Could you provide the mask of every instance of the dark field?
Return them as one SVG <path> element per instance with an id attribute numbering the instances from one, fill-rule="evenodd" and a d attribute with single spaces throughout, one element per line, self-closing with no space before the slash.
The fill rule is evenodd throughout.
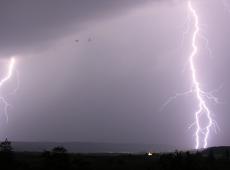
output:
<path id="1" fill-rule="evenodd" d="M 181 152 L 177 151 L 172 153 L 162 154 L 156 153 L 151 156 L 144 154 L 135 155 L 133 154 L 73 154 L 69 153 L 62 147 L 57 147 L 50 151 L 45 151 L 41 153 L 26 152 L 0 151 L 0 162 L 3 169 L 25 170 L 30 169 L 36 170 L 49 169 L 61 169 L 70 170 L 74 169 L 79 170 L 127 170 L 152 170 L 150 169 L 162 170 L 173 169 L 178 170 L 183 169 L 194 170 L 199 169 L 210 170 L 214 169 L 225 170 L 230 169 L 230 162 L 229 147 L 210 148 L 206 150 L 198 152 Z"/>

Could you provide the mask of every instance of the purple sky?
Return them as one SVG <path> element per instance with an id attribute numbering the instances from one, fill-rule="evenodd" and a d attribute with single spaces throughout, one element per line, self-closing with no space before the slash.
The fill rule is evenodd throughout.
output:
<path id="1" fill-rule="evenodd" d="M 192 95 L 179 98 L 171 103 L 160 113 L 160 108 L 168 98 L 176 93 L 188 90 L 191 84 L 190 72 L 186 63 L 191 49 L 191 31 L 186 34 L 182 45 L 183 34 L 186 30 L 186 22 L 188 10 L 186 1 L 122 0 L 43 0 L 0 0 L 0 56 L 4 59 L 17 54 L 17 69 L 20 75 L 20 87 L 16 94 L 9 96 L 8 101 L 14 106 L 9 109 L 9 124 L 5 122 L 3 115 L 1 115 L 0 138 L 7 136 L 12 140 L 23 141 L 70 141 L 151 143 L 158 144 L 166 144 L 189 148 L 194 147 L 194 129 L 187 129 L 194 120 L 193 112 L 196 108 L 196 101 Z M 230 84 L 229 71 L 229 55 L 230 15 L 220 0 L 193 0 L 193 4 L 199 14 L 201 26 L 204 34 L 209 40 L 209 45 L 212 50 L 212 56 L 208 56 L 207 50 L 200 42 L 200 59 L 197 66 L 202 87 L 208 91 L 223 85 L 222 89 L 216 94 L 222 103 L 218 105 L 208 103 L 215 116 L 221 130 L 216 134 L 212 132 L 210 136 L 209 145 L 230 145 L 229 124 L 230 96 L 228 88 Z M 15 76 L 3 90 L 7 94 L 15 85 Z M 92 41 L 88 42 L 89 37 Z"/>

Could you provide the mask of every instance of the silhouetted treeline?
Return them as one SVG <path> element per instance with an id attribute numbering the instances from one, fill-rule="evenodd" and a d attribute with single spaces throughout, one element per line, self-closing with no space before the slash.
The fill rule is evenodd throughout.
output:
<path id="1" fill-rule="evenodd" d="M 205 150 L 201 152 L 184 152 L 176 151 L 172 153 L 158 154 L 160 153 L 154 153 L 150 156 L 147 154 L 102 154 L 77 154 L 69 153 L 63 146 L 58 146 L 49 151 L 44 151 L 43 153 L 23 152 L 14 152 L 10 142 L 6 139 L 5 141 L 0 144 L 0 159 L 1 169 L 8 170 L 8 169 L 19 170 L 53 170 L 57 169 L 70 170 L 216 170 L 214 169 L 223 170 L 230 170 L 230 158 L 229 147 L 225 148 L 212 148 Z"/>

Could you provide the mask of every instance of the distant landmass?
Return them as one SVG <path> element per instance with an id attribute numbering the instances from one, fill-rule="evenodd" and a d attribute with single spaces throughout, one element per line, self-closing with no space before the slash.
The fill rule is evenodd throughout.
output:
<path id="1" fill-rule="evenodd" d="M 21 152 L 25 151 L 32 152 L 41 152 L 45 150 L 50 150 L 55 147 L 57 146 L 61 146 L 65 147 L 68 151 L 68 152 L 77 153 L 134 153 L 155 152 L 169 152 L 174 151 L 176 147 L 171 146 L 167 145 L 163 145 L 145 144 L 122 143 L 100 143 L 80 142 L 12 142 L 12 146 L 15 152 L 16 151 Z"/>
<path id="2" fill-rule="evenodd" d="M 228 155 L 230 156 L 230 146 L 219 146 L 217 147 L 211 147 L 203 150 L 202 153 L 205 155 L 209 155 L 211 153 L 216 156 L 219 157 L 217 156 Z"/>

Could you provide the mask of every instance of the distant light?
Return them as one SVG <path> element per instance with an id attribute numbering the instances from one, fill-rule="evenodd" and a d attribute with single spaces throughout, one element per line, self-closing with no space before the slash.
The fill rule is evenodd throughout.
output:
<path id="1" fill-rule="evenodd" d="M 150 152 L 148 152 L 148 156 L 152 156 L 153 154 Z"/>

